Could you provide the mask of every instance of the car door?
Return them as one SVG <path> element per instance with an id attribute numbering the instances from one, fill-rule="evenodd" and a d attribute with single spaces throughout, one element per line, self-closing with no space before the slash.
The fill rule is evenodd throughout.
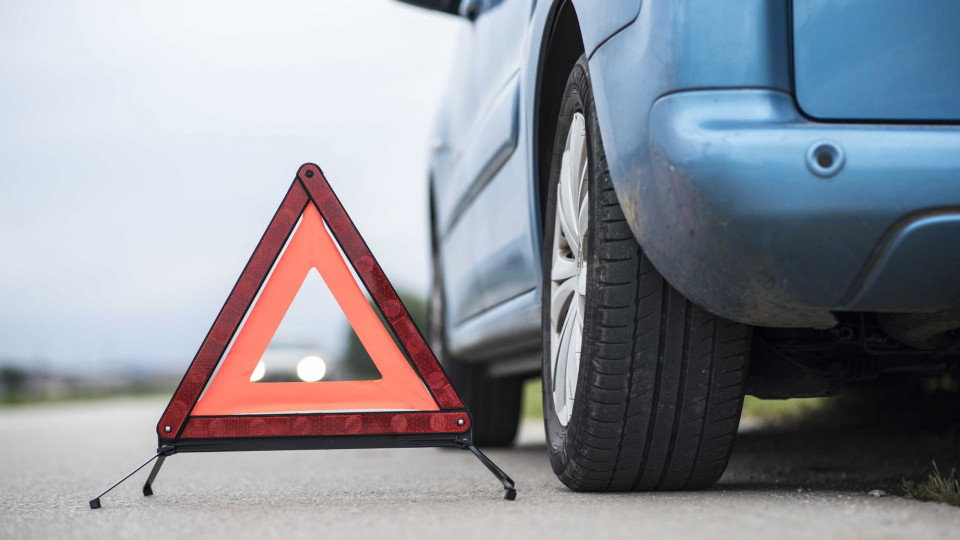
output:
<path id="1" fill-rule="evenodd" d="M 445 154 L 434 172 L 435 227 L 439 239 L 448 325 L 455 326 L 536 285 L 536 275 L 530 240 L 530 210 L 525 166 L 510 166 L 511 162 L 521 163 L 523 159 L 517 156 L 519 129 L 519 71 L 526 30 L 533 0 L 483 0 L 478 3 L 478 16 L 462 30 L 443 117 L 445 136 L 440 153 Z"/>

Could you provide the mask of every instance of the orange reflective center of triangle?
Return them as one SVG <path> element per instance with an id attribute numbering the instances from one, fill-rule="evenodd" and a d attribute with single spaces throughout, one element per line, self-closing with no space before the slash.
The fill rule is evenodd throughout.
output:
<path id="1" fill-rule="evenodd" d="M 316 207 L 308 202 L 302 215 L 300 223 L 261 290 L 260 294 L 209 384 L 191 412 L 195 416 L 331 411 L 393 410 L 436 411 L 439 407 L 379 319 L 358 285 L 328 232 Z M 250 382 L 250 378 L 311 268 L 316 268 L 382 376 L 380 380 L 360 381 L 276 382 Z"/>

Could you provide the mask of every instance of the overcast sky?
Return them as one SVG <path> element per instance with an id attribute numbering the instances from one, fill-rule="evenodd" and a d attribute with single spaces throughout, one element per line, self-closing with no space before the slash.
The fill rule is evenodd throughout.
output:
<path id="1" fill-rule="evenodd" d="M 447 85 L 453 41 L 464 21 L 385 0 L 235 1 L 5 1 L 0 4 L 0 355 L 0 363 L 35 359 L 57 368 L 107 368 L 134 359 L 149 365 L 187 366 L 302 162 L 319 163 L 387 274 L 398 287 L 425 294 L 429 277 L 426 208 L 426 158 L 436 107 Z"/>

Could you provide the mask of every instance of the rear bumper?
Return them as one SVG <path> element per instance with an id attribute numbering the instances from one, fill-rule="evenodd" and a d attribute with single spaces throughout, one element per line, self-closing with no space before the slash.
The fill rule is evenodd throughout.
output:
<path id="1" fill-rule="evenodd" d="M 789 94 L 771 90 L 705 90 L 674 93 L 656 100 L 649 114 L 650 174 L 637 177 L 638 186 L 620 199 L 650 258 L 667 280 L 693 301 L 719 315 L 746 323 L 773 326 L 829 326 L 835 323 L 833 311 L 932 311 L 960 303 L 960 126 L 937 126 L 821 124 L 802 117 Z M 807 155 L 823 145 L 840 151 L 826 171 Z"/>

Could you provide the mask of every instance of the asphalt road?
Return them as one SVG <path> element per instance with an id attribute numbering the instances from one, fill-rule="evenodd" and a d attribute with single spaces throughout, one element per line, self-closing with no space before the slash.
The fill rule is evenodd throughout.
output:
<path id="1" fill-rule="evenodd" d="M 845 428 L 780 428 L 745 426 L 728 470 L 716 489 L 693 493 L 589 494 L 571 492 L 558 482 L 549 468 L 539 424 L 526 423 L 518 448 L 487 453 L 518 482 L 519 499 L 505 502 L 498 482 L 470 455 L 464 451 L 430 449 L 280 452 L 176 455 L 168 459 L 149 499 L 139 494 L 145 470 L 104 498 L 102 510 L 89 510 L 88 499 L 151 454 L 155 440 L 151 432 L 166 402 L 128 399 L 94 403 L 0 409 L 0 538 L 314 538 L 697 538 L 954 538 L 960 537 L 960 509 L 942 504 L 920 502 L 896 496 L 872 497 L 865 492 L 878 487 L 895 492 L 901 476 L 926 472 L 931 458 L 952 459 L 957 447 L 944 446 L 942 438 L 886 426 L 864 430 Z"/>

